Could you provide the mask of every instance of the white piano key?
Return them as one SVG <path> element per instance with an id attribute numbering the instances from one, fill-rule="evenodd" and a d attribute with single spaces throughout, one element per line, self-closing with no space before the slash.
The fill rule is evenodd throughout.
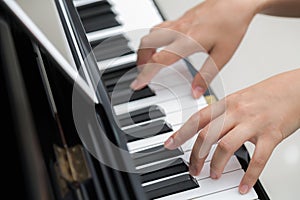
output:
<path id="1" fill-rule="evenodd" d="M 113 27 L 106 29 L 101 30 L 92 32 L 86 34 L 89 42 L 94 41 L 102 39 L 107 38 L 120 34 L 124 32 L 124 28 L 121 26 L 116 26 L 114 27 Z"/>
<path id="2" fill-rule="evenodd" d="M 172 127 L 174 131 L 162 134 L 152 137 L 139 140 L 127 143 L 129 151 L 130 152 L 134 152 L 149 148 L 155 146 L 163 144 L 166 139 L 170 136 L 177 130 L 181 127 L 180 126 L 176 127 Z"/>
<path id="3" fill-rule="evenodd" d="M 165 79 L 168 77 L 166 76 L 171 74 L 187 80 L 187 83 L 190 83 L 192 79 L 192 76 L 188 69 L 185 62 L 183 60 L 179 60 L 173 64 L 165 67 L 161 69 L 159 73 L 153 78 L 156 79 Z"/>
<path id="4" fill-rule="evenodd" d="M 234 187 L 234 188 L 223 191 L 222 191 L 205 196 L 193 198 L 193 200 L 224 200 L 224 198 L 231 200 L 236 200 L 234 199 L 241 200 L 251 200 L 256 199 L 258 198 L 254 190 L 255 189 L 251 189 L 248 194 L 242 195 L 238 192 L 238 187 Z"/>
<path id="5" fill-rule="evenodd" d="M 146 106 L 152 105 L 156 105 L 159 106 L 163 109 L 166 114 L 175 112 L 183 110 L 189 108 L 194 108 L 196 112 L 198 110 L 208 105 L 204 97 L 202 97 L 198 99 L 194 99 L 191 95 L 187 95 L 187 96 L 182 97 L 179 99 L 171 99 L 166 101 L 160 102 L 147 102 L 150 104 Z M 145 105 L 146 104 L 134 104 L 136 105 L 128 104 L 122 104 L 114 107 L 114 108 L 116 115 L 118 115 L 136 110 L 145 107 Z"/>
<path id="6" fill-rule="evenodd" d="M 241 169 L 241 166 L 235 156 L 232 156 L 228 161 L 227 165 L 225 167 L 223 173 L 222 171 L 222 175 L 227 173 Z M 193 177 L 197 180 L 200 181 L 203 179 L 211 178 L 210 177 L 210 160 L 206 159 L 206 162 L 205 162 L 201 171 L 199 175 Z M 162 179 L 155 180 L 150 183 L 148 182 L 144 184 L 146 185 L 150 184 L 164 180 L 180 175 L 181 174 L 177 174 L 171 177 L 166 177 Z M 147 167 L 153 165 L 158 164 L 156 163 L 151 163 L 149 166 L 148 164 Z M 146 165 L 142 166 L 138 168 L 141 169 L 146 166 Z M 167 160 L 163 160 L 160 162 L 164 162 Z M 173 158 L 169 160 L 176 160 Z M 188 173 L 190 172 L 185 172 Z"/>
<path id="7" fill-rule="evenodd" d="M 232 156 L 229 160 L 227 164 L 224 169 L 223 174 L 241 169 L 241 166 L 235 156 Z M 204 166 L 203 167 L 199 176 L 198 176 L 193 177 L 197 180 L 205 179 L 210 178 L 210 162 L 205 162 Z M 163 177 L 165 178 L 158 179 L 148 182 L 145 183 L 141 186 L 144 186 L 156 183 L 162 181 L 167 180 L 171 178 L 179 176 L 183 174 L 187 174 L 189 173 L 188 171 L 182 173 L 173 175 L 168 177 Z M 171 160 L 175 160 L 173 157 Z M 142 167 L 138 168 L 140 169 L 144 168 Z M 165 162 L 165 159 L 164 161 L 161 162 Z M 152 165 L 154 165 L 153 163 Z M 147 166 L 149 166 L 148 164 Z"/>
<path id="8" fill-rule="evenodd" d="M 183 146 L 182 144 L 181 148 L 185 153 L 182 157 L 182 159 L 186 161 L 188 163 L 189 163 L 191 152 L 192 154 L 192 149 L 193 145 L 189 146 L 188 148 Z M 217 146 L 215 143 L 214 146 L 213 144 L 208 155 L 206 159 L 205 158 L 205 162 L 209 162 L 212 158 L 214 153 Z"/>
<path id="9" fill-rule="evenodd" d="M 89 4 L 96 2 L 100 2 L 104 0 L 73 0 L 73 3 L 75 7 L 77 7 Z"/>
<path id="10" fill-rule="evenodd" d="M 222 175 L 226 173 L 240 169 L 241 169 L 241 165 L 240 165 L 238 160 L 237 160 L 236 156 L 232 156 L 229 160 L 223 171 Z M 203 167 L 199 175 L 194 177 L 197 179 L 195 180 L 200 180 L 208 178 L 210 178 L 210 160 L 206 162 L 205 162 Z M 206 160 L 208 160 L 207 158 Z"/>
<path id="11" fill-rule="evenodd" d="M 208 199 L 210 199 L 214 200 L 213 195 L 211 199 L 209 196 L 211 195 L 228 190 L 232 190 L 230 189 L 235 188 L 237 189 L 232 191 L 234 193 L 238 193 L 238 186 L 241 178 L 244 174 L 244 171 L 241 169 L 234 171 L 223 174 L 218 180 L 214 180 L 210 178 L 207 178 L 202 180 L 198 180 L 199 186 L 201 187 L 190 190 L 171 195 L 160 198 L 158 198 L 162 200 L 187 199 L 191 199 L 205 197 Z M 256 193 L 250 192 L 247 199 L 253 199 L 257 198 L 257 197 Z M 231 194 L 225 193 L 222 194 L 226 194 L 229 196 L 223 196 L 223 199 L 228 199 L 233 200 Z M 236 199 L 239 199 L 243 196 L 240 194 L 232 196 L 236 196 Z"/>
<path id="12" fill-rule="evenodd" d="M 110 0 L 108 1 L 113 3 L 115 9 L 116 9 L 117 13 L 122 19 L 124 23 L 123 25 L 125 29 L 125 31 L 135 30 L 143 28 L 150 28 L 155 25 L 162 22 L 162 18 L 160 15 L 153 2 L 149 0 L 131 0 L 130 3 L 128 1 L 120 0 Z M 139 40 L 141 38 L 135 38 Z"/>
<path id="13" fill-rule="evenodd" d="M 177 158 L 181 158 L 188 166 L 189 162 L 191 151 L 185 152 L 181 147 L 180 149 L 185 153 L 175 158 L 171 158 L 158 161 L 154 163 L 150 163 L 145 165 L 139 166 L 138 165 L 137 169 L 141 169 L 154 165 L 168 161 L 171 161 L 176 159 Z M 209 177 L 209 164 L 210 162 L 216 147 L 216 145 L 214 145 L 211 150 L 208 156 L 205 160 L 205 163 L 203 169 L 201 173 L 198 177 L 194 177 L 197 179 L 202 179 L 206 177 Z M 232 156 L 231 160 L 228 163 L 225 169 L 224 168 L 224 172 L 233 171 L 229 169 L 232 168 L 240 169 L 241 167 L 236 158 L 235 156 Z M 145 149 L 147 149 L 159 146 L 162 144 L 158 145 L 155 145 Z M 139 151 L 146 150 L 144 149 L 140 149 L 142 150 L 137 150 Z M 232 162 L 236 162 L 237 160 L 237 163 L 234 163 Z"/>
<path id="14" fill-rule="evenodd" d="M 178 110 L 174 112 L 168 112 L 168 110 L 163 110 L 163 111 L 165 114 L 165 116 L 145 121 L 139 123 L 133 124 L 127 126 L 119 127 L 123 130 L 124 130 L 135 127 L 150 123 L 155 121 L 162 120 L 164 121 L 172 127 L 181 125 L 189 119 L 194 113 L 198 111 L 198 109 L 194 107 L 190 107 L 192 108 L 186 108 Z M 202 105 L 202 107 L 205 107 L 207 105 Z M 198 108 L 200 107 L 201 108 L 199 105 Z"/>
<path id="15" fill-rule="evenodd" d="M 98 62 L 97 63 L 98 67 L 100 71 L 104 71 L 106 69 L 112 68 L 120 65 L 132 62 L 135 62 L 137 58 L 137 55 L 135 54 L 128 54 L 130 55 L 125 55 L 115 58 L 105 60 Z"/>
<path id="16" fill-rule="evenodd" d="M 186 85 L 178 85 L 180 86 L 176 86 L 173 88 L 156 91 L 155 92 L 156 95 L 151 97 L 138 100 L 127 103 L 114 106 L 115 112 L 120 114 L 123 113 L 129 112 L 131 110 L 130 107 L 137 108 L 135 109 L 145 107 L 151 105 L 156 105 L 161 102 L 164 102 L 175 99 L 179 101 L 180 103 L 180 99 L 185 96 L 191 96 L 191 90 L 186 88 Z M 118 110 L 120 111 L 115 111 Z"/>
<path id="17" fill-rule="evenodd" d="M 165 121 L 172 125 L 173 126 L 180 125 L 187 121 L 194 113 L 198 111 L 195 108 L 191 107 L 193 108 L 189 108 L 175 112 L 172 113 L 168 113 L 165 118 Z"/>

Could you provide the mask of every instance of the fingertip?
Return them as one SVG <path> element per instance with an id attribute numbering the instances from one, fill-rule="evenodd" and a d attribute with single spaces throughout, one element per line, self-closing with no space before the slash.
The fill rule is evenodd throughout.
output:
<path id="1" fill-rule="evenodd" d="M 245 184 L 241 184 L 239 187 L 239 190 L 240 194 L 247 194 L 249 191 L 250 187 L 249 186 Z"/>
<path id="2" fill-rule="evenodd" d="M 198 176 L 199 174 L 197 169 L 194 165 L 190 165 L 189 168 L 189 173 L 193 176 Z"/>
<path id="3" fill-rule="evenodd" d="M 215 171 L 211 169 L 210 172 L 210 177 L 213 179 L 218 179 L 219 177 L 219 176 Z"/>
<path id="4" fill-rule="evenodd" d="M 155 63 L 157 63 L 164 66 L 168 66 L 183 58 L 178 55 L 173 52 L 175 51 L 171 51 L 167 49 L 167 46 L 166 48 L 160 51 L 153 54 L 150 60 Z"/>
<path id="5" fill-rule="evenodd" d="M 198 99 L 199 98 L 204 94 L 205 90 L 205 89 L 199 86 L 196 86 L 192 88 L 192 94 L 195 99 Z"/>
<path id="6" fill-rule="evenodd" d="M 175 144 L 174 139 L 173 137 L 169 137 L 164 143 L 164 147 L 171 150 L 176 148 Z"/>
<path id="7" fill-rule="evenodd" d="M 130 88 L 134 90 L 136 90 L 138 86 L 138 80 L 136 79 L 130 84 Z"/>
<path id="8" fill-rule="evenodd" d="M 143 88 L 146 84 L 146 83 L 141 82 L 137 79 L 136 79 L 130 84 L 130 88 L 133 90 L 138 90 Z"/>

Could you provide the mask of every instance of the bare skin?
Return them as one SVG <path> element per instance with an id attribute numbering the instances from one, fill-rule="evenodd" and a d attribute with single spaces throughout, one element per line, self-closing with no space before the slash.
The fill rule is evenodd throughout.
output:
<path id="1" fill-rule="evenodd" d="M 197 112 L 175 133 L 165 142 L 165 147 L 169 149 L 173 149 L 178 147 L 201 130 L 195 143 L 192 152 L 190 160 L 190 173 L 197 176 L 201 171 L 205 160 L 212 145 L 218 141 L 218 145 L 213 156 L 210 167 L 210 174 L 211 178 L 216 179 L 220 177 L 229 159 L 233 154 L 244 142 L 249 141 L 255 144 L 255 151 L 251 160 L 248 168 L 240 184 L 239 191 L 243 194 L 247 193 L 251 187 L 255 184 L 265 165 L 275 147 L 284 139 L 290 135 L 300 127 L 300 91 L 300 69 L 288 72 L 273 77 L 250 87 L 237 92 Z M 285 91 L 286 96 L 277 91 Z"/>
<path id="2" fill-rule="evenodd" d="M 300 127 L 300 69 L 298 69 L 277 75 L 252 86 L 232 94 L 219 101 L 197 112 L 175 133 L 165 142 L 165 147 L 171 149 L 177 148 L 194 135 L 200 132 L 193 148 L 190 161 L 190 173 L 197 176 L 201 171 L 204 161 L 213 143 L 218 142 L 218 146 L 212 158 L 210 176 L 215 179 L 220 177 L 224 168 L 230 157 L 244 142 L 249 141 L 256 145 L 254 153 L 248 168 L 238 188 L 241 194 L 247 193 L 257 180 L 274 149 L 279 143 Z M 202 51 L 208 53 L 209 57 L 192 82 L 192 93 L 195 98 L 199 98 L 206 90 L 208 85 L 229 60 L 242 40 L 253 17 L 258 13 L 295 17 L 300 15 L 300 0 L 207 0 L 190 10 L 177 20 L 173 21 L 167 21 L 153 28 L 150 33 L 143 38 L 138 53 L 138 61 L 141 71 L 137 78 L 130 86 L 134 89 L 139 89 L 147 85 L 154 76 L 160 69 L 196 52 Z M 279 91 L 285 91 L 284 97 Z M 156 50 L 164 46 L 162 51 Z"/>

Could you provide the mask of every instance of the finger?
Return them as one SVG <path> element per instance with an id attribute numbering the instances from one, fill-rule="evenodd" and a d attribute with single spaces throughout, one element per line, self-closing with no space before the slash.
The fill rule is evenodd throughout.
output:
<path id="1" fill-rule="evenodd" d="M 239 186 L 239 192 L 242 194 L 246 194 L 254 185 L 258 179 L 261 173 L 267 162 L 267 161 L 270 157 L 275 146 L 272 141 L 268 140 L 259 140 L 256 145 L 254 153 L 244 177 L 243 177 Z"/>
<path id="2" fill-rule="evenodd" d="M 190 159 L 190 164 L 189 166 L 191 175 L 198 176 L 202 169 L 204 163 L 206 159 L 213 144 L 216 143 L 217 139 L 215 139 L 209 135 L 207 129 L 209 128 L 204 128 L 199 134 L 193 148 Z M 216 134 L 211 134 L 214 135 Z"/>
<path id="3" fill-rule="evenodd" d="M 195 143 L 191 154 L 190 165 L 190 172 L 193 175 L 198 175 L 200 172 L 202 168 L 202 164 L 208 155 L 211 149 L 212 145 L 216 143 L 222 136 L 232 128 L 234 124 L 232 123 L 230 119 L 229 120 L 225 118 L 225 114 L 222 114 L 222 115 L 213 120 L 213 121 L 203 128 L 201 132 L 199 134 Z M 198 163 L 196 162 L 200 162 L 200 164 Z"/>
<path id="4" fill-rule="evenodd" d="M 191 154 L 189 166 L 189 173 L 194 176 L 198 176 L 200 173 L 202 169 L 206 159 L 208 155 L 203 158 L 199 158 L 197 155 L 193 154 Z M 193 151 L 197 151 L 197 149 L 194 149 L 195 147 L 193 149 Z"/>
<path id="5" fill-rule="evenodd" d="M 183 58 L 185 58 L 197 52 L 201 52 L 205 51 L 205 49 L 195 41 L 192 39 L 188 37 L 181 35 L 176 39 L 176 40 L 167 46 L 162 50 L 158 52 L 157 52 L 152 56 L 152 60 L 157 63 L 159 63 L 165 65 L 170 65 Z"/>
<path id="6" fill-rule="evenodd" d="M 156 28 L 155 31 L 150 32 L 149 34 L 145 36 L 141 39 L 140 48 L 140 49 L 147 48 L 157 48 L 168 45 L 169 44 L 173 42 L 179 35 L 177 32 L 170 29 L 162 28 Z"/>
<path id="7" fill-rule="evenodd" d="M 199 111 L 191 116 L 185 124 L 176 132 L 166 140 L 165 144 L 165 148 L 170 149 L 175 149 L 182 145 L 182 144 L 193 136 L 201 129 L 204 127 L 211 121 L 220 115 L 225 111 L 225 101 L 224 99 L 219 102 L 210 105 Z"/>
<path id="8" fill-rule="evenodd" d="M 165 21 L 159 24 L 154 26 L 154 27 L 150 29 L 150 33 L 160 28 L 167 28 L 171 26 L 174 22 L 175 21 L 172 21 L 168 20 L 170 21 Z"/>
<path id="9" fill-rule="evenodd" d="M 197 141 L 194 145 L 194 146 L 199 145 L 198 152 L 192 152 L 192 154 L 195 153 L 198 157 L 202 158 L 206 156 L 210 152 L 211 146 L 217 142 L 223 135 L 233 128 L 234 124 L 229 118 L 229 120 L 225 118 L 225 114 L 222 114 L 213 120 L 207 125 L 203 128 L 201 132 L 198 136 Z"/>
<path id="10" fill-rule="evenodd" d="M 156 28 L 156 31 L 153 31 L 147 35 L 142 38 L 141 41 L 137 54 L 137 65 L 141 65 L 147 63 L 152 56 L 155 52 L 157 48 L 168 45 L 174 41 L 176 37 L 176 32 L 167 29 L 161 28 Z"/>
<path id="11" fill-rule="evenodd" d="M 147 63 L 151 58 L 156 51 L 156 49 L 154 48 L 142 48 L 144 49 L 139 49 L 137 52 L 137 66 L 141 69 L 143 65 Z"/>
<path id="12" fill-rule="evenodd" d="M 221 44 L 220 46 L 216 46 L 211 50 L 209 55 L 202 67 L 197 74 L 196 74 L 192 83 L 192 93 L 194 98 L 198 98 L 202 95 L 204 94 L 208 87 L 208 86 L 216 75 L 218 74 L 220 70 L 226 63 L 229 60 L 230 56 L 226 51 L 226 48 L 222 48 Z"/>
<path id="13" fill-rule="evenodd" d="M 130 86 L 133 90 L 137 90 L 147 85 L 151 80 L 159 71 L 160 69 L 173 63 L 182 58 L 173 51 L 173 50 L 180 46 L 180 41 L 175 41 L 169 45 L 163 50 L 158 53 L 154 54 L 148 63 L 138 68 L 142 70 L 141 71 L 138 75 L 136 79 L 134 80 Z"/>
<path id="14" fill-rule="evenodd" d="M 153 61 L 150 61 L 150 62 L 146 64 L 142 67 L 140 72 L 136 78 L 131 84 L 130 86 L 133 90 L 137 90 L 141 89 L 147 85 L 155 75 L 159 72 L 161 68 L 165 67 L 165 66 L 158 63 L 153 63 Z"/>
<path id="15" fill-rule="evenodd" d="M 210 166 L 210 174 L 211 178 L 216 179 L 220 177 L 221 176 L 228 161 L 234 153 L 243 143 L 247 141 L 248 137 L 247 132 L 249 132 L 249 129 L 244 127 L 240 125 L 240 126 L 235 127 L 232 129 L 227 133 L 226 132 L 228 131 L 222 133 L 223 136 L 218 143 L 217 147 L 212 158 Z M 233 123 L 232 126 L 234 126 Z"/>

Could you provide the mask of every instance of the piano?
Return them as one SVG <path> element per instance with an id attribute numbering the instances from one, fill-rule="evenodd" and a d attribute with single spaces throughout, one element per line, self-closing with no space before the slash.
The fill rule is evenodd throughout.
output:
<path id="1" fill-rule="evenodd" d="M 207 93 L 198 100 L 193 99 L 190 93 L 191 73 L 192 67 L 187 59 L 180 60 L 171 66 L 160 71 L 148 86 L 138 91 L 133 91 L 128 87 L 138 72 L 135 62 L 139 39 L 153 26 L 165 20 L 153 0 L 133 0 L 129 1 L 115 0 L 55 0 L 60 17 L 76 67 L 80 81 L 70 75 L 67 69 L 28 27 L 20 18 L 18 7 L 14 1 L 6 0 L 0 3 L 1 86 L 4 96 L 4 113 L 9 122 L 3 124 L 3 130 L 9 130 L 11 148 L 17 149 L 14 155 L 16 169 L 9 168 L 8 171 L 16 175 L 14 183 L 15 194 L 9 193 L 10 197 L 21 195 L 26 199 L 90 200 L 95 199 L 199 199 L 203 200 L 216 199 L 269 199 L 260 182 L 246 195 L 240 195 L 237 188 L 250 160 L 247 149 L 243 146 L 233 155 L 219 180 L 212 180 L 209 176 L 210 159 L 217 144 L 213 146 L 200 175 L 196 177 L 189 175 L 188 170 L 189 157 L 196 136 L 174 151 L 164 149 L 163 142 L 187 120 L 193 113 L 209 104 L 213 94 Z M 87 92 L 86 88 L 92 89 L 94 93 Z"/>

